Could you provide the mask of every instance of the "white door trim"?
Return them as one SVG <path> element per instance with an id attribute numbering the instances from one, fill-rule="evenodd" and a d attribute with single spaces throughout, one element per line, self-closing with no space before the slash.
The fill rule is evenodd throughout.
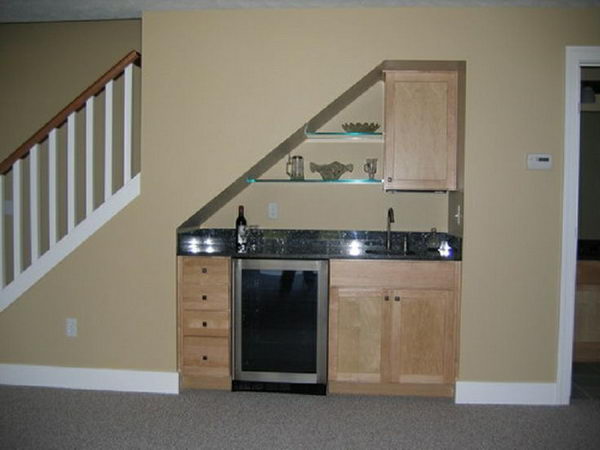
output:
<path id="1" fill-rule="evenodd" d="M 556 378 L 557 382 L 556 404 L 569 404 L 571 392 L 571 377 L 575 295 L 577 245 L 579 176 L 580 119 L 579 115 L 581 66 L 600 66 L 600 47 L 583 47 L 567 46 L 566 51 L 565 76 L 565 125 L 564 148 L 562 249 L 561 260 L 561 278 L 557 370 Z"/>

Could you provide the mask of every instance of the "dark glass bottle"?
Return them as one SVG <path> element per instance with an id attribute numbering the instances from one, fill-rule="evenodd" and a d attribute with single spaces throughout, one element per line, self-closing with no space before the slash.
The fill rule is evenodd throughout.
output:
<path id="1" fill-rule="evenodd" d="M 240 205 L 239 208 L 238 216 L 235 223 L 236 233 L 235 231 L 236 239 L 236 251 L 239 253 L 245 253 L 247 250 L 247 222 L 244 216 L 244 207 Z"/>

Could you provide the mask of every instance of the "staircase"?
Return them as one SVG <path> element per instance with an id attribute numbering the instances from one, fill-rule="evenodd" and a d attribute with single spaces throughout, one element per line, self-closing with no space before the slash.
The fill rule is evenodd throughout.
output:
<path id="1" fill-rule="evenodd" d="M 0 312 L 6 308 L 82 243 L 140 194 L 139 110 L 140 103 L 139 86 L 141 55 L 133 50 L 110 69 L 0 164 Z"/>

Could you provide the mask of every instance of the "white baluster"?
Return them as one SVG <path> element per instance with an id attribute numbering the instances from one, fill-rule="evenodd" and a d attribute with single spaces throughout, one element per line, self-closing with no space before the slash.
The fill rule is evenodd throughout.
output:
<path id="1" fill-rule="evenodd" d="M 132 120 L 133 110 L 132 104 L 133 98 L 133 91 L 132 87 L 133 79 L 133 65 L 131 64 L 125 68 L 124 77 L 124 141 L 123 145 L 124 153 L 123 173 L 124 181 L 124 186 L 131 178 L 132 146 L 132 128 L 133 118 Z"/>
<path id="2" fill-rule="evenodd" d="M 49 135 L 48 176 L 48 207 L 49 221 L 48 225 L 49 233 L 49 247 L 52 248 L 56 243 L 58 239 L 57 218 L 57 135 L 57 130 L 53 129 Z"/>
<path id="3" fill-rule="evenodd" d="M 75 225 L 75 143 L 75 128 L 76 126 L 75 113 L 71 113 L 68 117 L 67 128 L 67 232 L 71 232 Z"/>
<path id="4" fill-rule="evenodd" d="M 86 189 L 86 217 L 89 217 L 93 211 L 94 191 L 94 172 L 93 168 L 94 158 L 94 151 L 93 147 L 94 141 L 94 98 L 92 95 L 86 102 L 86 161 L 85 165 Z"/>
<path id="5" fill-rule="evenodd" d="M 104 197 L 105 201 L 109 199 L 112 194 L 112 155 L 113 123 L 113 81 L 111 80 L 106 84 L 105 93 L 105 156 L 104 179 Z"/>
<path id="6" fill-rule="evenodd" d="M 16 279 L 22 270 L 22 250 L 21 229 L 22 223 L 21 219 L 22 205 L 22 194 L 21 190 L 22 170 L 22 160 L 18 159 L 12 166 L 13 178 L 13 252 L 14 278 Z"/>
<path id="7" fill-rule="evenodd" d="M 39 144 L 35 144 L 29 155 L 30 163 L 30 216 L 31 262 L 32 264 L 38 259 L 40 254 L 39 235 Z"/>
<path id="8" fill-rule="evenodd" d="M 0 289 L 4 287 L 6 282 L 5 269 L 5 258 L 6 252 L 4 232 L 5 232 L 5 220 L 4 207 L 5 203 L 4 196 L 4 191 L 5 175 L 0 175 Z"/>

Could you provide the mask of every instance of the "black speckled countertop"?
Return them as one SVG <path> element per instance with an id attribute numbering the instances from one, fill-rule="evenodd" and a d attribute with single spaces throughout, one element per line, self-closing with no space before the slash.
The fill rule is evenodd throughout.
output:
<path id="1" fill-rule="evenodd" d="M 177 255 L 214 256 L 226 256 L 242 258 L 326 259 L 381 259 L 454 261 L 461 260 L 461 239 L 438 231 L 437 236 L 440 243 L 447 241 L 450 247 L 448 252 L 427 248 L 426 242 L 430 232 L 391 232 L 392 247 L 390 252 L 385 250 L 386 233 L 382 231 L 316 230 L 251 229 L 249 230 L 248 249 L 247 253 L 237 253 L 234 244 L 235 233 L 233 229 L 201 229 L 178 234 Z"/>

